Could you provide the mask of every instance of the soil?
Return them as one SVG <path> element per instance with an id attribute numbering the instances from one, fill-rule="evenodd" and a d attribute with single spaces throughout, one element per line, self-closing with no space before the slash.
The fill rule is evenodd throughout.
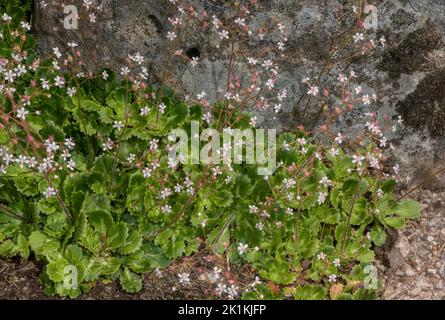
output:
<path id="1" fill-rule="evenodd" d="M 136 294 L 128 294 L 122 291 L 117 282 L 98 282 L 90 292 L 83 295 L 77 299 L 90 300 L 163 300 L 184 299 L 188 300 L 197 299 L 228 299 L 227 295 L 220 298 L 214 290 L 216 286 L 212 279 L 206 276 L 216 266 L 222 270 L 220 277 L 225 279 L 225 282 L 239 288 L 248 287 L 255 279 L 255 275 L 249 266 L 239 267 L 229 266 L 230 272 L 225 261 L 219 261 L 213 256 L 201 252 L 194 255 L 180 259 L 162 271 L 154 271 L 143 276 L 143 290 Z M 31 260 L 27 261 L 21 258 L 4 259 L 0 257 L 0 300 L 5 299 L 21 300 L 34 299 L 44 300 L 53 299 L 68 299 L 59 297 L 49 297 L 44 294 L 43 289 L 38 277 L 42 267 L 40 263 Z M 189 273 L 191 282 L 186 286 L 179 283 L 178 273 Z"/>

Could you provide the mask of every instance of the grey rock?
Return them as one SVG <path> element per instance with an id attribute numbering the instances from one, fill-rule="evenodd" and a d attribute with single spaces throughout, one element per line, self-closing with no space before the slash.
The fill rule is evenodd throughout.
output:
<path id="1" fill-rule="evenodd" d="M 409 254 L 411 250 L 411 247 L 406 237 L 402 235 L 400 235 L 395 245 L 390 251 L 387 255 L 391 268 L 395 270 L 399 268 L 405 261 L 406 258 Z"/>
<path id="2" fill-rule="evenodd" d="M 390 117 L 402 116 L 405 125 L 398 133 L 388 136 L 395 142 L 394 160 L 399 162 L 403 173 L 412 177 L 411 184 L 423 178 L 442 163 L 445 156 L 445 38 L 445 2 L 434 0 L 383 0 L 377 2 L 379 25 L 376 36 L 384 35 L 388 41 L 386 49 L 371 58 L 359 58 L 351 60 L 348 67 L 363 76 L 358 79 L 364 87 L 373 89 L 379 98 L 379 103 L 371 108 L 385 113 Z M 168 18 L 174 14 L 174 5 L 165 0 L 96 0 L 102 10 L 96 10 L 97 22 L 93 24 L 87 21 L 81 0 L 71 0 L 72 4 L 77 5 L 81 18 L 78 30 L 66 30 L 63 26 L 63 1 L 57 0 L 50 1 L 36 0 L 33 16 L 33 31 L 38 40 L 39 51 L 43 54 L 50 54 L 53 47 L 66 48 L 69 41 L 76 41 L 85 56 L 87 68 L 94 69 L 100 66 L 108 66 L 116 70 L 125 64 L 127 55 L 139 52 L 145 57 L 146 65 L 150 72 L 150 81 L 156 83 L 161 77 L 162 67 L 166 60 L 166 40 L 165 33 L 168 29 Z M 278 83 L 288 89 L 289 95 L 283 106 L 283 110 L 275 117 L 265 111 L 257 111 L 258 122 L 264 127 L 286 130 L 302 124 L 309 128 L 318 125 L 320 120 L 320 107 L 311 107 L 308 114 L 301 112 L 305 107 L 300 98 L 306 94 L 300 83 L 302 78 L 308 74 L 315 75 L 320 71 L 329 55 L 329 44 L 335 33 L 335 13 L 340 1 L 322 0 L 295 1 L 291 0 L 258 0 L 262 7 L 258 20 L 271 16 L 282 21 L 287 27 L 288 36 L 287 57 L 280 65 L 282 71 Z M 216 98 L 223 83 L 227 54 L 213 46 L 215 40 L 205 34 L 193 33 L 184 49 L 198 53 L 201 61 L 199 68 L 191 69 L 188 63 L 179 61 L 168 65 L 168 75 L 179 81 L 186 93 L 194 95 L 204 90 L 212 98 Z M 334 129 L 352 132 L 360 130 L 364 123 L 363 114 L 369 108 L 359 108 L 342 117 Z M 219 16 L 227 14 L 226 2 L 215 0 L 196 0 L 192 3 L 198 8 Z M 344 66 L 336 66 L 322 78 L 321 87 L 331 85 Z M 429 188 L 445 187 L 445 178 L 429 182 Z M 357 2 L 352 1 L 342 1 L 346 7 Z"/>

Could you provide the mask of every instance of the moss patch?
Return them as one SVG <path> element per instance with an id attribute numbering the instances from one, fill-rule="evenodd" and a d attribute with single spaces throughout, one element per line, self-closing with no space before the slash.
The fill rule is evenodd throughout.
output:
<path id="1" fill-rule="evenodd" d="M 405 124 L 418 130 L 427 129 L 433 137 L 445 136 L 445 67 L 444 69 L 438 70 L 425 77 L 419 84 L 415 91 L 409 95 L 397 105 L 397 110 L 402 116 L 405 122 Z"/>
<path id="2" fill-rule="evenodd" d="M 427 71 L 431 66 L 426 57 L 428 53 L 443 46 L 444 44 L 441 36 L 435 24 L 431 21 L 427 21 L 424 27 L 409 34 L 406 37 L 400 44 L 384 53 L 382 61 L 379 66 L 380 70 L 388 72 L 389 78 L 399 78 L 401 73 L 409 74 L 415 71 Z"/>

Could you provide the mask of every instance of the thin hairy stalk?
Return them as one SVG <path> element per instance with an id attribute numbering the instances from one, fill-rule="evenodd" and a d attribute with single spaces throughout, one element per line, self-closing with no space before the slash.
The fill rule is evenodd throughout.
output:
<path id="1" fill-rule="evenodd" d="M 23 221 L 25 220 L 24 217 L 21 216 L 13 211 L 13 210 L 6 206 L 2 204 L 0 204 L 0 210 L 4 210 L 2 211 L 14 218 L 16 218 Z"/>
<path id="2" fill-rule="evenodd" d="M 352 216 L 352 215 L 356 200 L 358 196 L 360 188 L 360 184 L 362 180 L 363 176 L 364 175 L 362 175 L 357 183 L 349 212 L 348 211 L 348 216 L 346 224 L 345 230 L 342 241 L 341 254 L 344 256 L 346 243 L 349 232 L 350 227 L 350 223 Z"/>
<path id="3" fill-rule="evenodd" d="M 224 233 L 231 224 L 235 218 L 236 217 L 236 213 L 234 212 L 232 212 L 221 229 L 216 238 L 214 242 L 213 251 L 216 256 L 218 251 L 217 249 L 218 245 L 218 244 L 222 237 Z"/>
<path id="4" fill-rule="evenodd" d="M 426 178 L 422 181 L 419 183 L 413 188 L 403 195 L 398 198 L 397 201 L 399 201 L 405 198 L 409 195 L 411 194 L 426 183 L 437 176 L 439 174 L 443 172 L 445 172 L 445 167 L 438 170 L 438 171 Z"/>

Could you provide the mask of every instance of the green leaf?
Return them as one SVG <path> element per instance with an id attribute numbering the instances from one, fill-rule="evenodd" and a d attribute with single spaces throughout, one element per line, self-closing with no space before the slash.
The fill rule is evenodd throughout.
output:
<path id="1" fill-rule="evenodd" d="M 29 237 L 29 243 L 32 250 L 33 251 L 37 253 L 39 253 L 44 245 L 45 244 L 49 241 L 49 239 L 46 235 L 39 231 L 35 231 L 31 233 Z"/>
<path id="2" fill-rule="evenodd" d="M 100 264 L 101 268 L 101 274 L 104 275 L 111 275 L 115 273 L 119 270 L 121 266 L 121 262 L 119 258 L 115 257 L 110 257 L 106 259 L 101 259 L 97 261 Z"/>
<path id="3" fill-rule="evenodd" d="M 330 224 L 335 224 L 339 223 L 341 218 L 339 210 L 325 206 L 321 206 L 314 209 L 313 208 L 314 213 L 320 221 Z"/>
<path id="4" fill-rule="evenodd" d="M 326 289 L 321 286 L 313 285 L 305 285 L 307 286 L 303 286 L 296 288 L 295 292 L 294 297 L 297 300 L 325 300 L 326 298 L 327 292 L 326 294 Z"/>
<path id="5" fill-rule="evenodd" d="M 137 230 L 133 230 L 128 237 L 125 243 L 119 248 L 118 252 L 123 255 L 126 255 L 131 254 L 135 252 L 140 249 L 143 240 L 141 235 L 139 231 Z"/>
<path id="6" fill-rule="evenodd" d="M 9 239 L 0 244 L 0 256 L 5 256 L 9 257 L 15 245 L 13 241 Z"/>
<path id="7" fill-rule="evenodd" d="M 129 268 L 125 267 L 123 271 L 121 273 L 119 278 L 121 286 L 126 292 L 133 293 L 139 292 L 142 288 L 142 281 L 140 277 L 136 274 L 130 271 Z"/>
<path id="8" fill-rule="evenodd" d="M 374 243 L 377 246 L 381 246 L 385 243 L 386 239 L 386 233 L 384 229 L 378 226 L 374 226 L 370 231 L 371 239 Z"/>
<path id="9" fill-rule="evenodd" d="M 420 204 L 416 201 L 411 199 L 409 200 L 405 200 L 399 203 L 397 209 L 397 214 L 401 217 L 409 219 L 416 219 L 420 217 L 421 215 L 421 209 Z"/>
<path id="10" fill-rule="evenodd" d="M 264 265 L 265 268 L 260 270 L 260 275 L 269 279 L 273 282 L 277 284 L 289 284 L 295 281 L 296 277 L 296 273 L 289 271 L 289 265 L 287 262 L 280 259 L 269 259 Z"/>
<path id="11" fill-rule="evenodd" d="M 213 194 L 211 199 L 216 207 L 223 207 L 221 208 L 227 207 L 231 205 L 233 201 L 233 196 L 231 192 L 227 190 L 221 190 L 217 192 L 216 192 Z"/>
<path id="12" fill-rule="evenodd" d="M 385 217 L 384 220 L 385 223 L 389 226 L 393 228 L 399 229 L 404 227 L 405 225 L 405 219 L 401 217 Z"/>
<path id="13" fill-rule="evenodd" d="M 88 217 L 89 222 L 96 230 L 102 234 L 105 234 L 111 230 L 113 226 L 113 219 L 110 213 L 104 210 L 95 210 L 89 212 Z"/>
<path id="14" fill-rule="evenodd" d="M 51 280 L 55 282 L 61 282 L 64 280 L 65 276 L 65 268 L 70 265 L 69 264 L 67 260 L 63 258 L 61 258 L 57 260 L 49 263 L 46 267 L 46 272 Z"/>
<path id="15" fill-rule="evenodd" d="M 126 224 L 122 222 L 119 222 L 119 223 L 113 226 L 109 231 L 107 239 L 107 245 L 108 249 L 116 249 L 124 245 L 126 240 L 128 236 L 128 228 Z"/>
<path id="16" fill-rule="evenodd" d="M 111 211 L 111 208 L 110 199 L 104 195 L 100 194 L 88 194 L 84 202 L 82 210 L 86 213 L 88 213 L 95 210 L 103 210 L 109 212 Z"/>
<path id="17" fill-rule="evenodd" d="M 21 257 L 27 259 L 30 253 L 28 239 L 27 241 L 26 237 L 21 234 L 20 233 L 17 237 L 17 242 L 13 249 L 14 254 L 15 253 L 19 253 Z"/>

